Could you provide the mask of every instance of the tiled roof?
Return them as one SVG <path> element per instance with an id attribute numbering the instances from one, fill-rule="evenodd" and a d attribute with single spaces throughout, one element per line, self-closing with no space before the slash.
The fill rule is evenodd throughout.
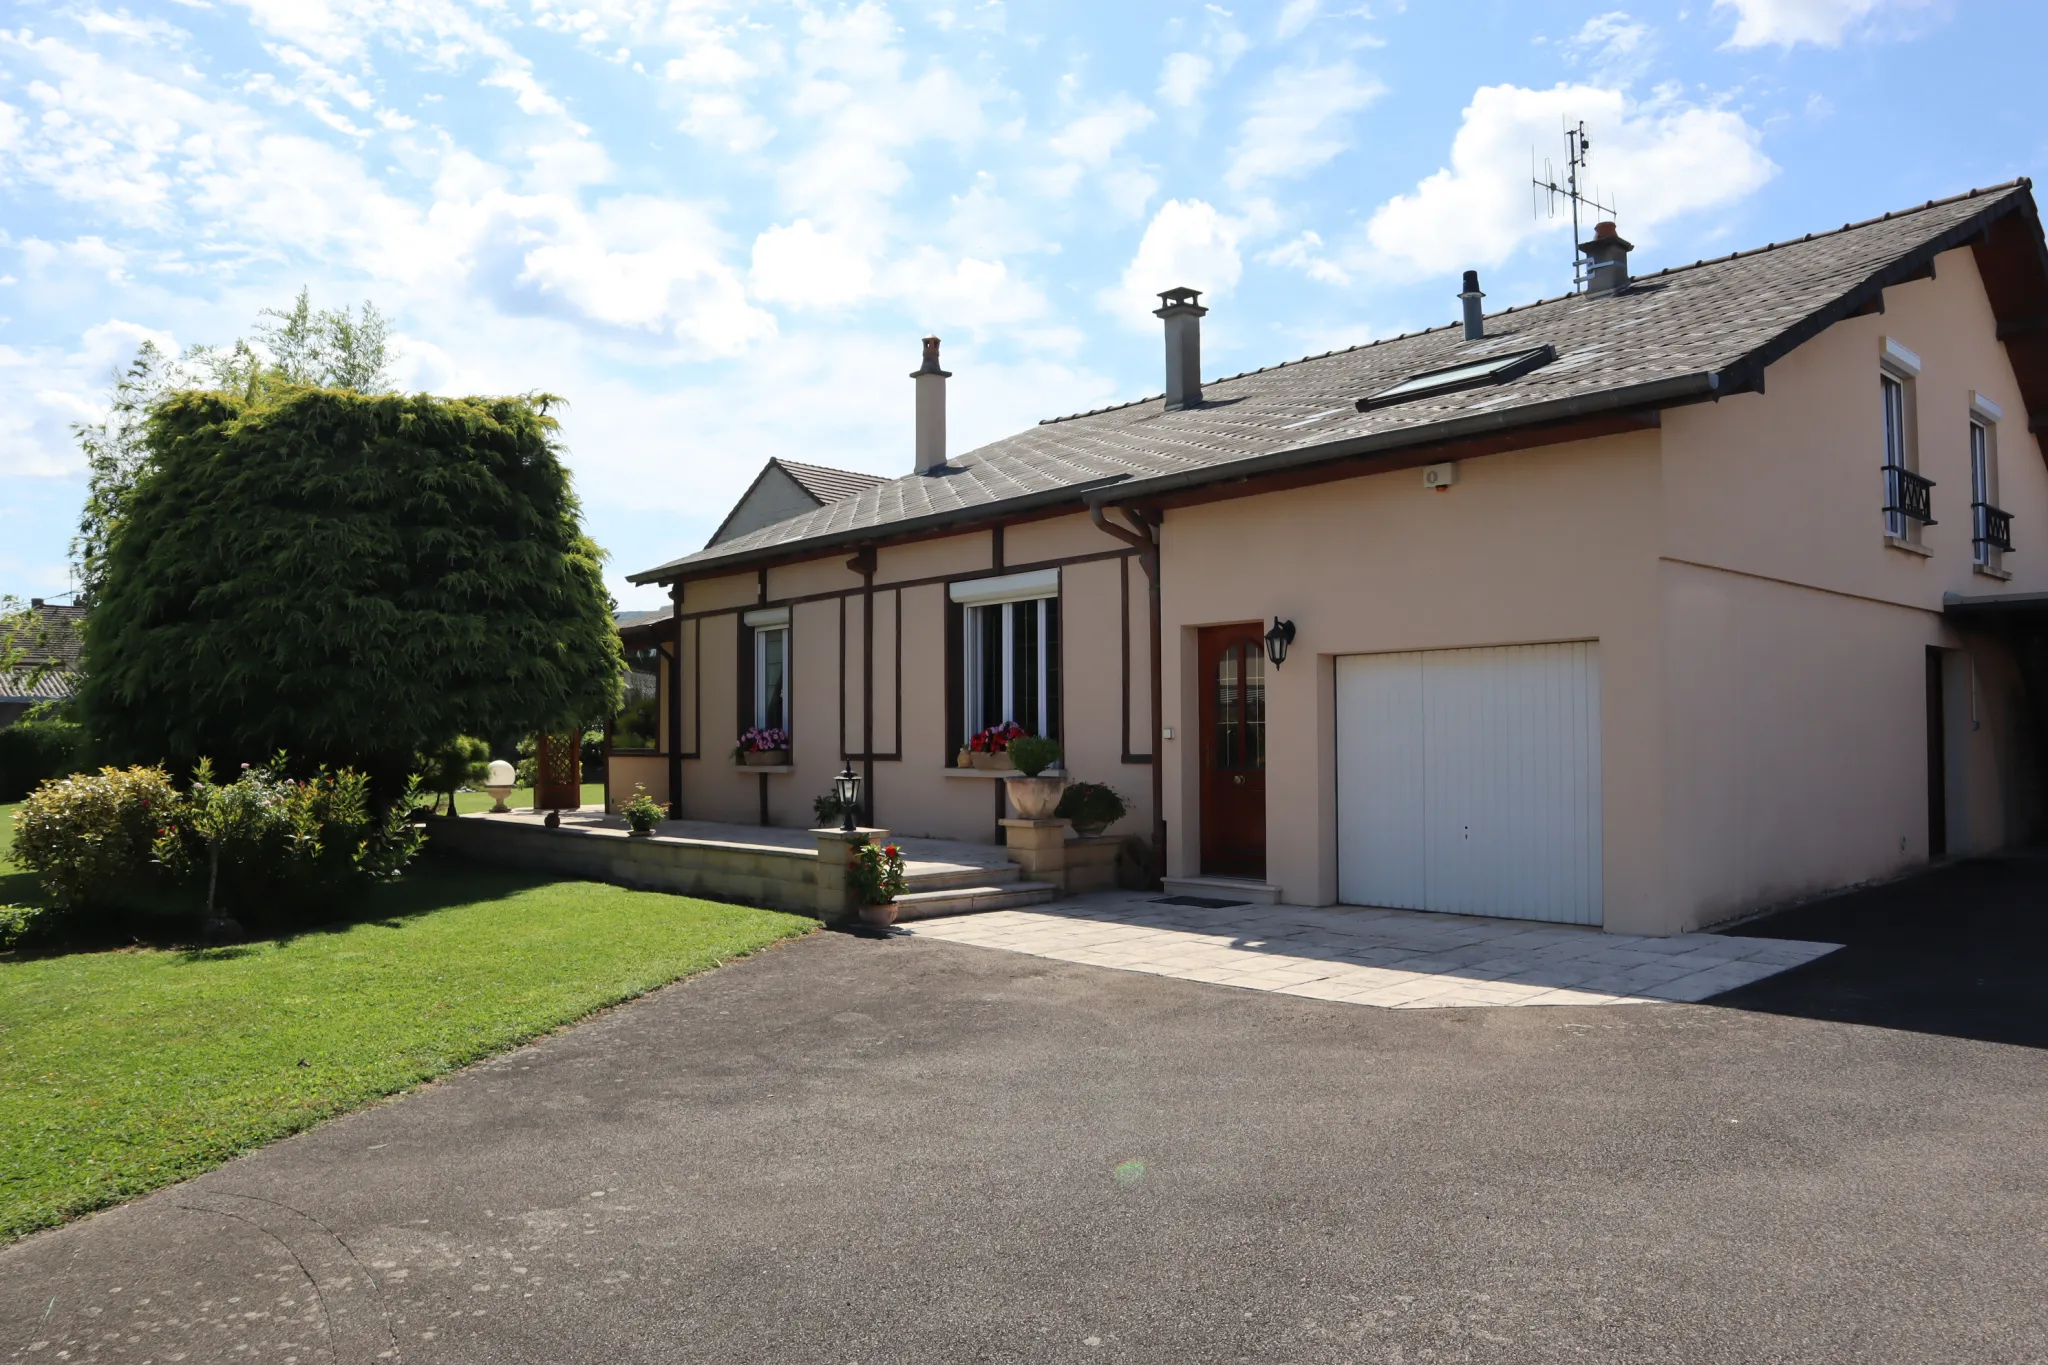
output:
<path id="1" fill-rule="evenodd" d="M 883 476 L 806 464 L 774 456 L 772 461 L 822 504 L 828 504 L 852 497 L 889 481 Z"/>
<path id="2" fill-rule="evenodd" d="M 38 648 L 24 648 L 24 661 L 30 665 L 42 664 L 54 659 L 58 665 L 33 682 L 28 681 L 33 669 L 0 673 L 0 702 L 57 700 L 73 695 L 73 674 L 83 648 L 77 627 L 86 614 L 84 608 L 70 605 L 36 604 L 28 610 L 37 617 L 46 637 Z"/>
<path id="3" fill-rule="evenodd" d="M 819 551 L 1006 510 L 1079 501 L 1115 488 L 1115 498 L 1567 417 L 1738 391 L 1759 381 L 1764 367 L 1842 316 L 1854 297 L 1903 280 L 1925 259 L 1964 243 L 1995 219 L 2018 210 L 2035 217 L 2028 181 L 2022 180 L 1800 239 L 1636 277 L 1630 288 L 1615 296 L 1568 295 L 1488 315 L 1485 339 L 1467 342 L 1454 324 L 1204 382 L 1201 406 L 1167 413 L 1161 396 L 1049 421 L 951 460 L 940 470 L 889 480 L 855 495 L 632 576 L 636 582 L 666 581 L 804 552 L 813 541 Z M 1548 344 L 1558 358 L 1514 380 L 1358 412 L 1354 401 L 1416 374 Z"/>

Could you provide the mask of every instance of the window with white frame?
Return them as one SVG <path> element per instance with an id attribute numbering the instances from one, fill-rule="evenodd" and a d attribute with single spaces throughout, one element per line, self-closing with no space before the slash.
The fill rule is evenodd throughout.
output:
<path id="1" fill-rule="evenodd" d="M 1970 466 L 1973 558 L 1976 565 L 1997 574 L 2001 572 L 2001 556 L 2012 548 L 2010 536 L 2011 516 L 1997 506 L 1997 426 L 2003 410 L 1993 400 L 1972 392 L 1968 432 Z"/>
<path id="2" fill-rule="evenodd" d="M 1921 368 L 1919 356 L 1893 339 L 1885 338 L 1879 373 L 1883 428 L 1884 523 L 1887 536 L 1896 541 L 1917 545 L 1922 527 L 1934 525 L 1931 509 L 1932 482 L 1918 474 L 1917 419 L 1914 385 Z"/>
<path id="3" fill-rule="evenodd" d="M 791 730 L 788 685 L 790 637 L 788 607 L 747 612 L 742 620 L 752 633 L 752 724 L 756 729 Z"/>
<path id="4" fill-rule="evenodd" d="M 952 584 L 949 592 L 962 611 L 961 744 L 965 746 L 976 732 L 1012 721 L 1029 733 L 1058 738 L 1060 709 L 1060 610 L 1058 570 L 1050 570 Z"/>

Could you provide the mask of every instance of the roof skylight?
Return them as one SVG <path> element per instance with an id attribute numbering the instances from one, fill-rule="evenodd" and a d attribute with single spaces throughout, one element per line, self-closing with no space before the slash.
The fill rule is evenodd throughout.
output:
<path id="1" fill-rule="evenodd" d="M 1494 356 L 1448 368 L 1418 374 L 1357 401 L 1355 407 L 1361 412 L 1414 398 L 1511 380 L 1556 359 L 1555 349 L 1547 344 L 1532 350 Z"/>

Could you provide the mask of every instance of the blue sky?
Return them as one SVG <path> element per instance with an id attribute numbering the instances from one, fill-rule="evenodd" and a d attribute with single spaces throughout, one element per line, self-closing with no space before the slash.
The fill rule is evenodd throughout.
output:
<path id="1" fill-rule="evenodd" d="M 1589 124 L 1593 181 L 1617 203 L 1640 270 L 1761 243 L 2048 168 L 2048 131 L 2035 102 L 2048 6 L 1901 0 L 1740 0 L 1613 9 L 1566 3 L 1026 3 L 1016 0 L 724 4 L 717 0 L 172 0 L 127 8 L 10 0 L 0 27 L 0 593 L 60 593 L 83 479 L 67 427 L 101 403 L 110 370 L 148 336 L 172 346 L 229 341 L 304 285 L 323 306 L 373 299 L 395 322 L 401 386 L 444 393 L 551 391 L 565 396 L 568 455 L 622 605 L 651 604 L 623 575 L 699 546 L 768 455 L 896 474 L 911 466 L 911 370 L 925 331 L 945 338 L 954 454 L 1052 415 L 1159 391 L 1162 362 L 1151 294 L 1182 283 L 1208 290 L 1204 369 L 1229 373 L 1454 318 L 1458 272 L 1477 267 L 1494 309 L 1569 287 L 1568 221 L 1534 214 L 1526 182 L 1531 156 L 1559 158 L 1564 117 Z"/>

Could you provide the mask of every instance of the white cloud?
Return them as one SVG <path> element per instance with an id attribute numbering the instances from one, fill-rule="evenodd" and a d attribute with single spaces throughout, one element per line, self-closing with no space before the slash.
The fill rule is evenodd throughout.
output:
<path id="1" fill-rule="evenodd" d="M 1164 203 L 1153 217 L 1117 287 L 1103 292 L 1100 302 L 1128 326 L 1144 327 L 1150 311 L 1158 306 L 1157 294 L 1172 288 L 1193 287 L 1220 298 L 1231 292 L 1240 277 L 1242 264 L 1238 248 L 1243 226 L 1204 201 L 1171 199 Z"/>
<path id="2" fill-rule="evenodd" d="M 1562 85 L 1545 91 L 1498 85 L 1477 90 L 1451 146 L 1450 164 L 1380 207 L 1365 231 L 1379 267 L 1436 271 L 1498 264 L 1532 238 L 1556 233 L 1556 222 L 1532 218 L 1526 182 L 1531 148 L 1550 147 L 1564 117 L 1586 120 L 1593 144 L 1592 178 L 1604 198 L 1617 202 L 1625 234 L 1641 242 L 1661 222 L 1692 212 L 1733 202 L 1761 187 L 1778 169 L 1760 149 L 1758 132 L 1733 111 L 1680 104 L 1667 98 L 1640 105 L 1618 90 Z"/>
<path id="3" fill-rule="evenodd" d="M 1241 126 L 1224 179 L 1232 188 L 1242 190 L 1264 179 L 1299 176 L 1329 161 L 1350 146 L 1348 115 L 1363 108 L 1384 93 L 1385 86 L 1358 73 L 1348 62 L 1329 66 L 1277 71 Z"/>
<path id="4" fill-rule="evenodd" d="M 1214 76 L 1214 63 L 1208 58 L 1192 52 L 1176 52 L 1168 55 L 1163 65 L 1157 89 L 1160 98 L 1169 104 L 1180 107 L 1192 106 Z"/>
<path id="5" fill-rule="evenodd" d="M 1120 94 L 1102 107 L 1080 116 L 1051 138 L 1050 145 L 1059 154 L 1091 167 L 1103 166 L 1125 139 L 1152 123 L 1155 116 L 1150 109 L 1126 94 Z"/>
<path id="6" fill-rule="evenodd" d="M 1635 20 L 1625 12 L 1613 11 L 1589 18 L 1565 45 L 1566 58 L 1575 63 L 1583 62 L 1590 68 L 1597 83 L 1608 86 L 1625 86 L 1644 75 L 1657 50 L 1656 38 L 1649 26 Z"/>
<path id="7" fill-rule="evenodd" d="M 1351 277 L 1342 266 L 1325 255 L 1323 238 L 1315 231 L 1304 231 L 1296 237 L 1262 254 L 1258 259 L 1263 263 L 1300 270 L 1311 280 L 1340 286 L 1349 285 Z"/>
<path id="8" fill-rule="evenodd" d="M 752 248 L 751 288 L 756 298 L 800 308 L 841 309 L 865 300 L 873 288 L 875 269 L 869 248 L 846 233 L 820 229 L 808 219 L 799 219 L 787 226 L 771 226 L 758 236 Z"/>
<path id="9" fill-rule="evenodd" d="M 1287 0 L 1276 23 L 1275 32 L 1276 40 L 1283 41 L 1297 34 L 1309 24 L 1316 16 L 1319 0 Z"/>
<path id="10" fill-rule="evenodd" d="M 743 98 L 733 93 L 695 95 L 689 100 L 687 116 L 679 124 L 680 129 L 694 137 L 737 154 L 753 152 L 766 145 L 775 136 L 775 129 L 768 120 L 751 111 Z"/>
<path id="11" fill-rule="evenodd" d="M 1736 10 L 1737 24 L 1728 46 L 1745 48 L 1775 45 L 1789 47 L 1801 42 L 1837 47 L 1849 33 L 1884 8 L 1917 5 L 1926 0 L 1715 0 L 1715 8 Z"/>

